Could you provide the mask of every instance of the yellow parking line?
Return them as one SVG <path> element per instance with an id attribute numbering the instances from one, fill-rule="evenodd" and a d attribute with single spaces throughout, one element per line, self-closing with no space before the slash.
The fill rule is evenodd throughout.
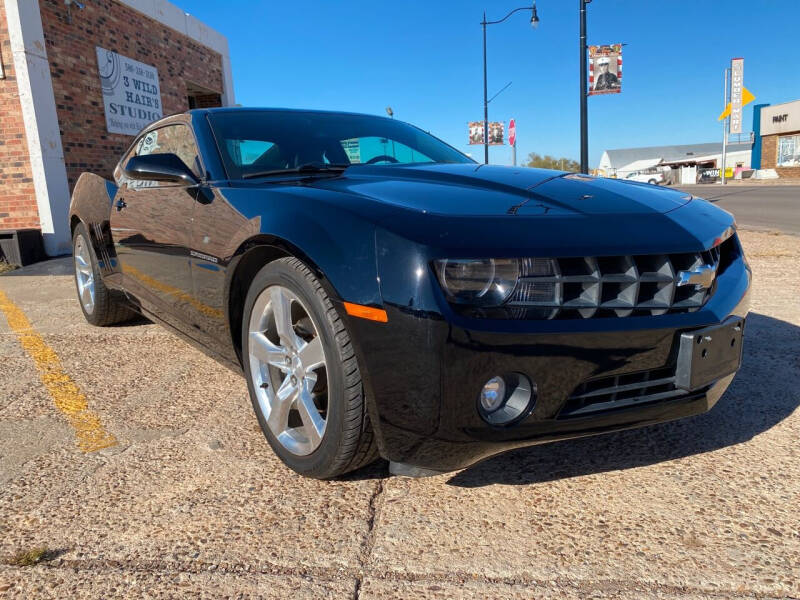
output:
<path id="1" fill-rule="evenodd" d="M 0 290 L 0 309 L 4 314 L 11 329 L 15 333 L 24 349 L 34 362 L 39 373 L 40 379 L 50 394 L 56 406 L 65 416 L 75 431 L 79 448 L 85 452 L 91 452 L 112 446 L 118 443 L 115 437 L 104 429 L 99 417 L 89 410 L 87 400 L 70 376 L 63 370 L 60 360 L 55 352 L 35 330 L 21 309 L 15 304 Z"/>

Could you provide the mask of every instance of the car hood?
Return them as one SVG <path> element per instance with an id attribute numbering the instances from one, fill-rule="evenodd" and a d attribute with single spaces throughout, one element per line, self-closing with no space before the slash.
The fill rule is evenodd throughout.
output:
<path id="1" fill-rule="evenodd" d="M 459 216 L 536 215 L 664 214 L 685 204 L 692 198 L 687 194 L 649 185 L 541 169 L 480 165 L 472 164 L 399 165 L 380 166 L 362 165 L 349 168 L 341 178 L 319 179 L 316 186 L 357 195 L 406 209 L 430 214 Z"/>
<path id="2" fill-rule="evenodd" d="M 262 218 L 263 232 L 273 234 L 281 229 L 269 224 L 280 211 L 288 210 L 286 219 L 319 223 L 326 231 L 339 232 L 343 212 L 369 222 L 381 229 L 427 248 L 432 255 L 513 257 L 537 255 L 576 256 L 686 252 L 709 248 L 723 231 L 735 223 L 731 214 L 707 202 L 694 199 L 687 194 L 654 186 L 547 170 L 465 164 L 461 165 L 361 166 L 348 168 L 342 175 L 263 182 L 240 182 L 224 193 L 247 218 Z M 276 208 L 266 209 L 268 201 Z"/>

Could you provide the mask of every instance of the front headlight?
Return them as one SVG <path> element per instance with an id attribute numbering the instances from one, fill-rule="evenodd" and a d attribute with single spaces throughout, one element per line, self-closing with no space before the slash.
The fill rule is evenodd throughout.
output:
<path id="1" fill-rule="evenodd" d="M 480 306 L 499 306 L 509 298 L 517 284 L 520 272 L 519 263 L 516 259 L 443 259 L 435 261 L 435 269 L 440 283 L 450 302 Z"/>

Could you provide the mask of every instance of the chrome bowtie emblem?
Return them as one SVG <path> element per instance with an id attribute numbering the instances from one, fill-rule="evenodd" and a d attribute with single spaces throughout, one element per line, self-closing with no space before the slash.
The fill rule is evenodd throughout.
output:
<path id="1" fill-rule="evenodd" d="M 697 285 L 703 288 L 710 288 L 714 280 L 716 270 L 716 266 L 703 264 L 691 270 L 681 271 L 678 272 L 678 286 L 693 285 Z"/>

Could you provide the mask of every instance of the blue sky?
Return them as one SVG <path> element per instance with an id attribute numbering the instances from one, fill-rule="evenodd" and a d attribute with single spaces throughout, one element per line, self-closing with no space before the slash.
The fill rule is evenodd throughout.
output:
<path id="1" fill-rule="evenodd" d="M 397 118 L 416 124 L 482 161 L 482 146 L 467 146 L 467 121 L 482 119 L 482 56 L 480 20 L 485 9 L 489 20 L 502 18 L 511 9 L 528 4 L 526 0 L 411 0 L 388 2 L 361 0 L 297 0 L 290 2 L 243 0 L 173 0 L 182 8 L 228 36 L 237 102 L 244 105 L 341 110 L 380 114 L 391 104 Z M 594 0 L 588 7 L 588 43 L 593 44 L 624 42 L 622 95 L 589 97 L 590 165 L 596 166 L 603 149 L 721 140 L 722 76 L 732 57 L 745 57 L 745 86 L 756 95 L 756 103 L 779 103 L 800 98 L 800 2 L 796 0 Z M 579 158 L 578 2 L 574 0 L 536 0 L 541 23 L 535 31 L 529 25 L 529 13 L 521 12 L 488 29 L 489 96 L 510 81 L 514 83 L 490 104 L 490 120 L 517 119 L 519 159 L 531 152 Z M 511 164 L 510 146 L 491 148 L 492 163 Z M 750 129 L 752 111 L 746 106 L 743 123 Z"/>

